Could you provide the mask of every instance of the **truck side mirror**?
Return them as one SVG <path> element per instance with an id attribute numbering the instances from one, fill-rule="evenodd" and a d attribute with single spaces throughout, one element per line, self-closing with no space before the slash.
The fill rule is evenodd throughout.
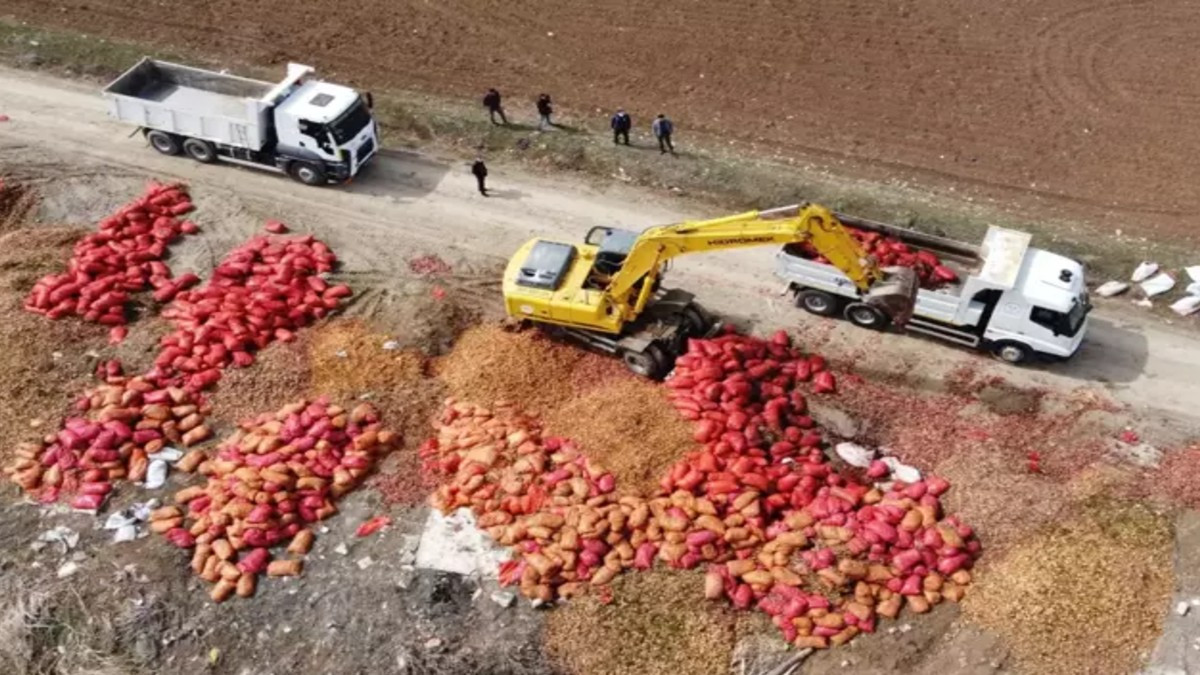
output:
<path id="1" fill-rule="evenodd" d="M 366 103 L 368 108 L 373 109 L 374 105 L 373 96 L 371 92 L 366 92 L 365 95 Z"/>

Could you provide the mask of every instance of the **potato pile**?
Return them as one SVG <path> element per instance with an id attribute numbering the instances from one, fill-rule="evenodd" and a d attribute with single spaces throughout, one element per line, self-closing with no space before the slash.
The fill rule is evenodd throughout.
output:
<path id="1" fill-rule="evenodd" d="M 108 384 L 82 396 L 77 407 L 90 415 L 66 419 L 60 432 L 16 449 L 17 459 L 5 469 L 6 475 L 28 492 L 37 491 L 40 501 L 54 502 L 62 495 L 75 495 L 73 506 L 93 511 L 101 506 L 113 480 L 127 477 L 137 481 L 145 475 L 146 457 L 169 443 L 192 446 L 207 440 L 211 434 L 204 420 L 210 409 L 197 395 L 219 381 L 222 370 L 230 365 L 249 366 L 254 362 L 253 352 L 277 340 L 294 340 L 294 332 L 336 309 L 351 292 L 348 286 L 328 284 L 320 275 L 331 271 L 337 258 L 326 245 L 310 236 L 285 238 L 259 236 L 234 250 L 216 267 L 211 281 L 201 288 L 180 291 L 172 304 L 162 312 L 177 328 L 161 340 L 161 348 L 152 369 L 139 377 L 125 378 L 117 361 L 102 362 L 96 374 Z M 137 203 L 144 210 L 161 198 L 178 196 L 178 188 L 158 187 Z M 127 206 L 122 217 L 141 212 Z"/>
<path id="2" fill-rule="evenodd" d="M 848 233 L 855 239 L 868 255 L 873 256 L 881 267 L 897 266 L 906 267 L 914 271 L 922 288 L 933 289 L 958 281 L 958 274 L 948 266 L 935 254 L 930 251 L 913 247 L 896 238 L 881 233 L 848 226 L 844 226 Z M 817 251 L 815 247 L 808 243 L 789 246 L 789 250 L 809 259 L 828 264 L 828 260 Z"/>
<path id="3" fill-rule="evenodd" d="M 195 573 L 214 585 L 209 596 L 218 603 L 234 594 L 247 598 L 254 594 L 258 575 L 297 576 L 303 568 L 300 558 L 272 560 L 271 549 L 288 541 L 286 552 L 300 557 L 307 553 L 315 535 L 308 526 L 337 512 L 335 501 L 358 484 L 376 458 L 398 440 L 392 432 L 382 428 L 376 408 L 365 402 L 348 411 L 321 398 L 314 401 L 299 401 L 245 423 L 219 445 L 216 456 L 200 462 L 198 470 L 207 477 L 206 485 L 188 487 L 174 494 L 175 505 L 159 509 L 151 515 L 151 528 L 180 548 L 194 548 L 191 566 Z"/>
<path id="4" fill-rule="evenodd" d="M 142 196 L 100 222 L 99 231 L 86 236 L 76 244 L 66 272 L 58 275 L 48 275 L 36 283 L 25 303 L 25 309 L 56 319 L 73 314 L 92 322 L 113 326 L 112 337 L 115 342 L 124 337 L 125 309 L 130 294 L 144 290 L 149 286 L 155 289 L 154 299 L 159 302 L 169 301 L 175 294 L 199 281 L 197 275 L 189 274 L 173 280 L 169 268 L 162 262 L 168 244 L 182 234 L 191 234 L 199 231 L 196 225 L 178 218 L 194 208 L 183 185 L 166 185 L 151 183 Z"/>
<path id="5" fill-rule="evenodd" d="M 331 272 L 337 258 L 324 243 L 310 236 L 286 238 L 258 236 L 233 250 L 214 271 L 211 281 L 203 287 L 181 293 L 161 315 L 173 321 L 178 329 L 161 339 L 161 350 L 148 377 L 157 381 L 181 386 L 196 391 L 205 389 L 220 380 L 222 369 L 232 364 L 243 368 L 253 363 L 253 352 L 276 340 L 291 341 L 295 331 L 325 316 L 352 293 L 346 285 L 330 285 L 319 275 Z"/>
<path id="6" fill-rule="evenodd" d="M 708 564 L 704 594 L 712 600 L 727 598 L 736 608 L 765 610 L 788 640 L 800 646 L 821 648 L 844 643 L 860 632 L 874 632 L 877 616 L 895 617 L 904 605 L 917 614 L 943 599 L 960 600 L 971 579 L 969 570 L 981 549 L 970 528 L 953 516 L 942 518 L 939 498 L 950 486 L 937 476 L 909 484 L 874 480 L 887 478 L 887 465 L 873 464 L 869 475 L 838 471 L 825 459 L 823 435 L 805 412 L 806 398 L 794 387 L 826 371 L 823 360 L 801 354 L 779 333 L 770 342 L 730 333 L 712 340 L 692 340 L 669 383 L 677 409 L 695 422 L 696 439 L 705 445 L 682 460 L 663 477 L 659 494 L 651 499 L 617 495 L 612 475 L 590 461 L 568 440 L 542 436 L 539 422 L 507 403 L 490 410 L 450 399 L 436 425 L 437 435 L 421 448 L 428 470 L 450 477 L 434 494 L 433 505 L 445 511 L 468 505 L 491 537 L 516 549 L 521 557 L 501 567 L 501 581 L 519 584 L 522 594 L 547 601 L 580 592 L 586 585 L 603 585 L 625 568 L 647 569 L 657 561 L 678 569 Z"/>
<path id="7" fill-rule="evenodd" d="M 124 378 L 112 363 L 105 369 L 107 381 L 78 400 L 76 406 L 80 414 L 66 419 L 58 432 L 44 437 L 41 444 L 27 443 L 19 445 L 15 452 L 16 460 L 3 470 L 18 485 L 44 503 L 56 502 L 61 494 L 74 495 L 70 506 L 83 510 L 98 510 L 111 490 L 113 480 L 125 479 L 137 482 L 145 478 L 150 456 L 169 444 L 194 446 L 208 439 L 211 434 L 204 420 L 209 411 L 208 405 L 183 389 L 175 387 L 160 388 L 143 377 Z M 176 466 L 184 470 L 194 470 L 203 455 L 199 450 L 192 450 Z"/>

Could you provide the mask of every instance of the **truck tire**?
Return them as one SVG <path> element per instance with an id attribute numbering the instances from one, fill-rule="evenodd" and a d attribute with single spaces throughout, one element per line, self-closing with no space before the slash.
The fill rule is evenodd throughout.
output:
<path id="1" fill-rule="evenodd" d="M 180 154 L 181 148 L 178 138 L 171 134 L 157 130 L 151 130 L 146 133 L 146 137 L 152 147 L 161 154 L 174 156 Z"/>
<path id="2" fill-rule="evenodd" d="M 216 161 L 217 157 L 216 148 L 209 142 L 201 139 L 189 138 L 183 142 L 183 151 L 191 158 L 196 161 L 203 163 L 212 163 Z"/>
<path id="3" fill-rule="evenodd" d="M 877 308 L 860 302 L 848 304 L 844 311 L 845 318 L 854 325 L 873 330 L 883 330 L 889 323 L 887 316 Z"/>
<path id="4" fill-rule="evenodd" d="M 838 312 L 840 301 L 836 296 L 822 291 L 811 289 L 807 289 L 796 293 L 796 305 L 815 315 L 828 317 L 835 316 Z"/>
<path id="5" fill-rule="evenodd" d="M 638 375 L 654 380 L 661 379 L 665 374 L 666 359 L 662 351 L 657 345 L 651 344 L 642 351 L 627 350 L 622 352 L 621 357 L 628 369 Z"/>
<path id="6" fill-rule="evenodd" d="M 999 360 L 1014 365 L 1028 362 L 1033 352 L 1028 346 L 1014 341 L 1002 341 L 991 344 L 991 349 L 993 356 Z"/>
<path id="7" fill-rule="evenodd" d="M 327 184 L 327 181 L 324 170 L 317 164 L 306 162 L 293 162 L 288 168 L 289 175 L 296 180 L 306 185 L 313 186 L 322 186 Z"/>

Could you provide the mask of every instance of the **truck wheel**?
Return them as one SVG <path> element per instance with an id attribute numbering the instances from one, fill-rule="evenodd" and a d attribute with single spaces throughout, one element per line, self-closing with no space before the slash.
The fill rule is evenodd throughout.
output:
<path id="1" fill-rule="evenodd" d="M 809 289 L 798 292 L 796 296 L 796 305 L 815 315 L 822 316 L 833 316 L 837 314 L 839 303 L 839 299 L 827 292 Z"/>
<path id="2" fill-rule="evenodd" d="M 217 155 L 215 148 L 210 142 L 201 139 L 189 138 L 183 142 L 183 150 L 188 156 L 197 161 L 203 163 L 211 163 L 216 161 Z"/>
<path id="3" fill-rule="evenodd" d="M 289 174 L 296 180 L 306 185 L 313 186 L 325 186 L 327 182 L 325 174 L 322 168 L 315 164 L 306 162 L 295 162 L 289 166 Z"/>
<path id="4" fill-rule="evenodd" d="M 146 137 L 153 148 L 162 154 L 167 155 L 178 155 L 181 150 L 180 145 L 176 137 L 168 133 L 156 130 L 152 130 L 147 133 Z"/>
<path id="5" fill-rule="evenodd" d="M 888 318 L 877 308 L 866 304 L 857 302 L 849 304 L 845 309 L 844 314 L 846 319 L 855 325 L 861 327 L 874 330 L 881 330 L 887 326 L 888 322 Z"/>
<path id="6" fill-rule="evenodd" d="M 622 353 L 622 358 L 628 369 L 638 375 L 651 379 L 660 379 L 664 374 L 665 358 L 660 348 L 654 344 L 647 346 L 642 352 L 627 350 Z"/>
<path id="7" fill-rule="evenodd" d="M 1031 349 L 1027 346 L 1020 343 L 1008 341 L 995 343 L 992 347 L 992 354 L 999 360 L 1011 364 L 1020 364 L 1028 361 L 1031 355 Z"/>

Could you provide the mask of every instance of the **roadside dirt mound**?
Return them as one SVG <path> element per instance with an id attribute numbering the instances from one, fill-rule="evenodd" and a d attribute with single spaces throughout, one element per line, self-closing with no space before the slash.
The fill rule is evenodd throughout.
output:
<path id="1" fill-rule="evenodd" d="M 33 190 L 20 183 L 9 181 L 0 176 L 0 234 L 27 224 L 36 204 L 36 196 Z"/>
<path id="2" fill-rule="evenodd" d="M 497 323 L 488 323 L 465 331 L 447 356 L 435 362 L 434 372 L 447 386 L 449 394 L 464 400 L 489 404 L 499 401 L 513 401 L 531 413 L 541 413 L 561 405 L 619 372 L 620 364 L 614 364 L 611 358 L 591 353 L 577 347 L 556 342 L 535 331 L 510 332 Z"/>
<path id="3" fill-rule="evenodd" d="M 362 320 L 337 318 L 315 326 L 307 345 L 308 359 L 311 369 L 310 391 L 314 395 L 324 394 L 341 401 L 368 400 L 377 406 L 391 428 L 400 431 L 408 443 L 427 432 L 428 420 L 444 397 L 444 392 L 439 383 L 427 374 L 428 360 L 424 354 L 410 349 L 388 349 L 384 346 L 392 339 L 386 334 L 376 332 Z"/>
<path id="4" fill-rule="evenodd" d="M 1168 521 L 1145 507 L 1097 502 L 1090 505 L 1078 517 L 1043 530 L 979 572 L 979 583 L 967 596 L 963 608 L 968 617 L 997 632 L 1008 642 L 1024 671 L 1049 674 L 1091 672 L 1136 672 L 1142 652 L 1150 648 L 1162 629 L 1163 614 L 1174 584 L 1172 570 L 1172 537 Z"/>
<path id="5" fill-rule="evenodd" d="M 336 318 L 313 327 L 311 336 L 304 348 L 311 377 L 307 385 L 313 396 L 324 394 L 350 405 L 359 400 L 368 400 L 378 408 L 390 427 L 401 434 L 403 445 L 384 460 L 368 484 L 378 490 L 388 503 L 415 504 L 424 502 L 431 488 L 422 478 L 416 447 L 427 433 L 429 420 L 446 395 L 443 384 L 428 374 L 428 356 L 415 349 L 401 349 L 388 334 L 380 332 L 363 320 L 351 318 Z"/>
<path id="6" fill-rule="evenodd" d="M 76 395 L 91 383 L 95 360 L 87 352 L 105 349 L 107 328 L 72 320 L 50 321 L 22 309 L 25 295 L 39 277 L 60 268 L 80 231 L 68 228 L 33 229 L 19 229 L 0 234 L 0 312 L 5 317 L 0 323 L 0 414 L 0 458 L 5 457 L 18 441 L 35 439 L 70 407 Z"/>
<path id="7" fill-rule="evenodd" d="M 692 438 L 691 425 L 678 414 L 668 401 L 662 386 L 627 375 L 568 400 L 558 407 L 549 409 L 543 418 L 548 433 L 575 439 L 589 458 L 613 473 L 621 491 L 648 496 L 657 489 L 659 480 L 666 469 L 698 445 Z"/>
<path id="8" fill-rule="evenodd" d="M 723 675 L 728 672 L 735 638 L 735 619 L 732 613 L 715 604 L 701 601 L 703 582 L 701 573 L 656 571 L 622 575 L 613 582 L 611 598 L 590 595 L 574 599 L 549 613 L 545 632 L 546 646 L 551 658 L 575 675 Z"/>
<path id="9" fill-rule="evenodd" d="M 225 424 L 235 424 L 250 419 L 264 411 L 275 410 L 290 402 L 309 390 L 313 377 L 308 358 L 307 344 L 310 338 L 309 331 L 303 331 L 294 343 L 276 342 L 255 354 L 254 364 L 248 368 L 230 368 L 225 371 L 216 391 L 210 398 L 213 405 L 213 419 Z"/>

